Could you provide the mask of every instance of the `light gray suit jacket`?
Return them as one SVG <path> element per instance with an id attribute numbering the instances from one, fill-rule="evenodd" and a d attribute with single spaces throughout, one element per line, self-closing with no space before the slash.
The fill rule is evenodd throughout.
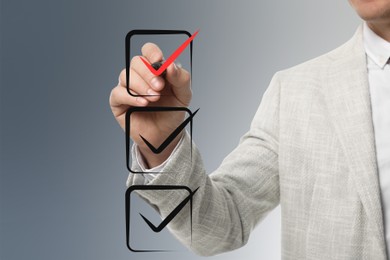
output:
<path id="1" fill-rule="evenodd" d="M 198 254 L 210 255 L 242 247 L 247 241 L 251 231 L 267 214 L 280 203 L 282 218 L 282 259 L 324 259 L 328 260 L 353 259 L 386 259 L 386 250 L 376 158 L 367 73 L 361 26 L 350 41 L 327 54 L 284 71 L 276 73 L 263 97 L 262 101 L 249 130 L 242 138 L 237 148 L 226 157 L 219 168 L 208 176 L 205 172 L 198 150 L 193 146 L 192 163 L 190 158 L 190 140 L 187 135 L 163 171 L 150 185 L 177 184 L 189 186 L 192 190 L 201 187 L 194 196 L 193 207 L 193 227 L 192 244 L 189 229 L 184 227 L 188 221 L 189 210 L 183 210 L 169 226 L 170 230 L 185 244 Z M 167 193 L 154 191 L 139 193 L 165 217 L 182 198 L 174 192 Z M 128 185 L 144 182 L 140 176 L 129 174 Z"/>

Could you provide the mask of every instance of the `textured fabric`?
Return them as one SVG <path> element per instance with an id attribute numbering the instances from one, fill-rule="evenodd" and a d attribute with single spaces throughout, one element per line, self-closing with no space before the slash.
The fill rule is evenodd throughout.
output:
<path id="1" fill-rule="evenodd" d="M 390 43 L 386 41 L 377 35 L 364 23 L 363 33 L 364 45 L 367 56 L 368 79 L 371 101 L 372 112 L 374 131 L 377 162 L 378 166 L 379 183 L 380 183 L 384 222 L 387 249 L 390 247 L 390 118 L 389 114 L 390 108 L 390 64 L 388 63 L 390 55 Z"/>
<path id="2" fill-rule="evenodd" d="M 193 144 L 192 161 L 190 157 L 190 140 L 187 135 L 164 169 L 165 173 L 157 176 L 148 185 L 180 184 L 188 186 L 193 190 L 200 187 L 193 199 L 193 223 L 192 244 L 189 229 L 184 227 L 189 217 L 189 210 L 183 210 L 168 227 L 176 237 L 195 252 L 201 255 L 211 255 L 235 249 L 244 245 L 247 241 L 251 231 L 268 213 L 280 203 L 282 216 L 282 259 L 324 259 L 328 260 L 353 259 L 386 259 L 386 252 L 371 112 L 365 53 L 362 41 L 362 27 L 360 27 L 352 39 L 332 52 L 287 70 L 276 73 L 265 93 L 249 130 L 242 138 L 239 145 L 224 160 L 219 168 L 210 175 L 206 175 L 198 149 Z M 183 197 L 174 192 L 162 193 L 156 191 L 138 193 L 165 217 Z M 130 174 L 127 185 L 143 183 L 143 177 Z"/>

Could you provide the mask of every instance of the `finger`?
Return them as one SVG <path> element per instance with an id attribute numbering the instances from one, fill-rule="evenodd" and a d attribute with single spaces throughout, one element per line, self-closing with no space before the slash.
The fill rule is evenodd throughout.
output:
<path id="1" fill-rule="evenodd" d="M 142 55 L 151 63 L 152 63 L 164 60 L 163 59 L 163 54 L 161 50 L 156 44 L 151 43 L 147 43 L 145 44 L 144 44 L 141 50 Z"/>
<path id="2" fill-rule="evenodd" d="M 142 55 L 148 60 L 150 64 L 161 61 L 164 59 L 162 50 L 155 44 L 153 43 L 147 43 L 145 44 L 144 44 L 141 50 Z M 157 91 L 161 91 L 163 89 L 165 81 L 160 77 L 157 77 L 151 73 L 148 69 L 147 71 L 147 75 L 145 75 L 140 70 L 140 75 L 144 76 L 148 79 L 146 81 L 151 83 L 151 87 L 155 90 Z M 139 59 L 139 62 L 141 62 L 141 59 Z M 145 63 L 141 65 L 145 66 Z"/>
<path id="3" fill-rule="evenodd" d="M 143 97 L 148 99 L 148 100 L 153 102 L 158 100 L 161 93 L 158 92 L 153 90 L 147 82 L 135 71 L 132 68 L 128 71 L 130 71 L 130 78 L 129 76 L 130 82 L 130 90 L 133 95 L 135 95 L 134 92 L 139 93 L 138 95 L 147 95 Z M 122 70 L 119 76 L 119 85 L 120 85 L 126 88 L 126 69 Z"/>
<path id="4" fill-rule="evenodd" d="M 164 88 L 165 82 L 163 78 L 159 76 L 155 76 L 145 65 L 139 56 L 133 58 L 131 64 L 131 68 L 139 74 L 149 85 L 152 90 L 156 91 L 160 91 Z"/>
<path id="5" fill-rule="evenodd" d="M 188 106 L 192 96 L 191 85 L 191 80 L 190 73 L 184 69 L 180 67 L 179 67 L 174 63 L 172 63 L 167 69 L 167 73 L 166 78 L 167 80 L 171 85 L 172 90 L 175 96 L 185 105 Z"/>
<path id="6" fill-rule="evenodd" d="M 128 94 L 127 89 L 120 85 L 118 85 L 111 91 L 110 98 L 110 105 L 113 107 L 117 107 L 125 105 L 128 106 L 145 106 L 149 104 L 148 100 L 142 97 L 135 97 Z"/>
<path id="7" fill-rule="evenodd" d="M 159 100 L 161 93 L 154 91 L 149 85 L 138 73 L 131 69 L 130 72 L 131 77 L 130 80 L 130 91 L 133 95 L 137 95 L 136 92 L 139 95 L 147 95 L 143 97 L 149 101 L 154 102 L 158 100 Z"/>

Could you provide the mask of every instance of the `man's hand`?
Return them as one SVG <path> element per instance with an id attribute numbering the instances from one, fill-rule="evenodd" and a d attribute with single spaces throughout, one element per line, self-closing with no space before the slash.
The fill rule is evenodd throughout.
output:
<path id="1" fill-rule="evenodd" d="M 129 85 L 132 93 L 154 95 L 164 95 L 162 96 L 155 96 L 135 97 L 128 94 L 126 87 L 126 71 L 124 70 L 120 73 L 118 86 L 114 87 L 109 98 L 111 108 L 114 115 L 121 127 L 125 130 L 125 116 L 128 108 L 133 106 L 144 107 L 150 106 L 165 107 L 188 107 L 191 100 L 192 94 L 190 86 L 190 74 L 185 70 L 178 67 L 173 63 L 168 67 L 165 77 L 155 76 L 145 65 L 139 56 L 132 58 L 130 66 L 130 81 Z M 161 154 L 154 154 L 145 144 L 141 138 L 140 134 L 148 139 L 149 142 L 156 145 L 160 145 L 171 132 L 183 121 L 185 116 L 184 112 L 167 113 L 166 112 L 131 113 L 131 137 L 138 146 L 147 163 L 150 168 L 157 166 L 167 159 L 181 138 L 180 134 Z M 163 60 L 163 54 L 157 45 L 150 43 L 146 43 L 142 48 L 142 57 L 151 64 Z"/>

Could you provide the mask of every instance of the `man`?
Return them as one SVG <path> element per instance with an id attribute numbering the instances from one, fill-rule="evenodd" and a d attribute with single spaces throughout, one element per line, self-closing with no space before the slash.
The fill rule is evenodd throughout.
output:
<path id="1" fill-rule="evenodd" d="M 194 190 L 200 186 L 194 198 L 193 228 L 192 241 L 188 230 L 182 228 L 187 213 L 183 211 L 170 226 L 174 234 L 195 252 L 202 255 L 211 255 L 237 248 L 245 244 L 252 229 L 266 214 L 280 203 L 282 214 L 282 259 L 386 259 L 390 240 L 390 70 L 390 0 L 350 0 L 351 4 L 365 22 L 357 31 L 351 40 L 330 53 L 287 70 L 276 73 L 269 86 L 247 134 L 243 136 L 238 147 L 226 157 L 219 168 L 209 176 L 205 174 L 198 150 L 194 147 L 192 163 L 184 164 L 191 148 L 188 134 L 181 135 L 161 154 L 153 154 L 138 135 L 141 131 L 146 136 L 152 136 L 150 143 L 158 144 L 184 119 L 184 113 L 170 118 L 166 114 L 140 113 L 132 118 L 132 138 L 137 145 L 134 149 L 135 166 L 138 170 L 144 167 L 171 172 L 150 177 L 129 174 L 128 184 L 184 184 Z M 110 99 L 112 110 L 120 125 L 124 128 L 124 115 L 129 106 L 188 106 L 191 99 L 188 72 L 173 65 L 168 68 L 166 78 L 154 77 L 137 56 L 132 61 L 130 87 L 136 92 L 154 94 L 173 94 L 162 97 L 132 97 L 126 93 L 124 72 L 120 76 L 119 85 L 113 89 Z M 142 197 L 156 207 L 163 217 L 175 207 L 170 201 L 180 201 L 173 193 L 166 197 L 157 191 L 152 193 L 139 193 Z M 145 44 L 142 50 L 143 56 L 151 63 L 162 60 L 162 53 L 155 44 Z M 180 173 L 170 173 L 178 167 Z"/>

